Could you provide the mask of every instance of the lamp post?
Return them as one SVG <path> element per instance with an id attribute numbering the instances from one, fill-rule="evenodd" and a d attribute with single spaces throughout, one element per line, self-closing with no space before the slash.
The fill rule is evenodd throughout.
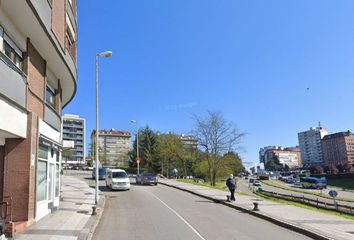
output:
<path id="1" fill-rule="evenodd" d="M 96 182 L 95 187 L 95 205 L 97 209 L 99 197 L 98 193 L 99 189 L 99 157 L 98 146 L 99 126 L 99 105 L 98 98 L 99 100 L 98 89 L 98 69 L 99 57 L 110 57 L 112 56 L 112 52 L 111 51 L 107 51 L 100 53 L 96 54 L 96 126 L 95 145 L 95 154 L 96 158 L 95 177 Z"/>
<path id="2" fill-rule="evenodd" d="M 137 173 L 139 176 L 140 172 L 140 168 L 139 170 L 140 165 L 139 150 L 139 128 L 137 124 L 137 135 L 136 133 L 137 146 L 137 153 L 136 151 L 137 156 L 136 160 L 137 164 Z M 136 124 L 138 123 L 137 122 L 136 120 L 131 120 L 131 123 Z"/>

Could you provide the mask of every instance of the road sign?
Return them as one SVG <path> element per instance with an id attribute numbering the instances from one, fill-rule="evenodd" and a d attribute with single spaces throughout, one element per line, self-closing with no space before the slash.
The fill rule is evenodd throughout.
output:
<path id="1" fill-rule="evenodd" d="M 336 192 L 338 191 L 333 190 L 329 191 L 329 195 L 333 198 L 337 197 L 338 193 Z"/>
<path id="2" fill-rule="evenodd" d="M 141 158 L 137 157 L 136 160 L 136 161 L 139 165 L 140 162 L 140 159 Z"/>

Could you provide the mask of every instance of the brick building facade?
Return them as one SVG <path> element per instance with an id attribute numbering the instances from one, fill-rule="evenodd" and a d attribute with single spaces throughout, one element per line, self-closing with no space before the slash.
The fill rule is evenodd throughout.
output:
<path id="1" fill-rule="evenodd" d="M 9 235 L 13 235 L 17 231 L 44 217 L 59 205 L 61 150 L 61 112 L 63 107 L 68 104 L 75 95 L 77 75 L 76 56 L 77 29 L 76 0 L 0 0 L 0 7 L 0 199 L 5 202 L 11 213 L 6 218 L 6 229 Z"/>
<path id="2" fill-rule="evenodd" d="M 348 163 L 350 164 L 354 164 L 354 134 L 349 131 L 345 132 L 341 132 L 327 135 L 322 139 L 322 148 L 324 163 L 324 165 L 331 165 L 344 164 Z"/>

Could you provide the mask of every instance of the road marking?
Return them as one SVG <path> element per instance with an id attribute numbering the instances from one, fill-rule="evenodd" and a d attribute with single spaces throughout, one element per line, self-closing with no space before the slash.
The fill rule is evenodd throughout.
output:
<path id="1" fill-rule="evenodd" d="M 196 234 L 200 239 L 205 240 L 206 240 L 191 224 L 176 211 L 165 203 L 165 202 L 158 197 L 152 193 L 147 191 L 146 189 L 145 191 L 150 194 L 158 200 L 166 207 L 170 210 L 179 218 Z"/>

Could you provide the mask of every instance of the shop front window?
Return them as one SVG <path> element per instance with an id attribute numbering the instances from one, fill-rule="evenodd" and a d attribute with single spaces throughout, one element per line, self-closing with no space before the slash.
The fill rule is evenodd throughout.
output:
<path id="1" fill-rule="evenodd" d="M 47 200 L 47 162 L 43 161 L 38 161 L 37 174 L 37 201 L 40 201 Z"/>

